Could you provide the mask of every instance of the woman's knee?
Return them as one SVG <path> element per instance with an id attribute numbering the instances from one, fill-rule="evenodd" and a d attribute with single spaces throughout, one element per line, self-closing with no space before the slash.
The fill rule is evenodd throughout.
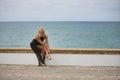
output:
<path id="1" fill-rule="evenodd" d="M 45 49 L 44 48 L 43 46 L 38 45 L 37 47 L 41 50 Z"/>
<path id="2" fill-rule="evenodd" d="M 42 48 L 41 53 L 44 53 L 46 51 L 43 49 Z"/>

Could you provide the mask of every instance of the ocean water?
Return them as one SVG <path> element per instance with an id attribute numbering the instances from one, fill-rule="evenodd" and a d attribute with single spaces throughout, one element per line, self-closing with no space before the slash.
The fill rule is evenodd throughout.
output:
<path id="1" fill-rule="evenodd" d="M 120 48 L 120 22 L 86 22 L 72 21 L 68 22 L 70 21 L 61 22 L 57 21 L 56 22 L 52 21 L 54 22 L 0 22 L 0 47 L 25 47 L 29 48 L 30 47 L 30 43 L 34 37 L 37 33 L 38 29 L 41 27 L 45 29 L 47 36 L 48 34 L 50 48 Z"/>

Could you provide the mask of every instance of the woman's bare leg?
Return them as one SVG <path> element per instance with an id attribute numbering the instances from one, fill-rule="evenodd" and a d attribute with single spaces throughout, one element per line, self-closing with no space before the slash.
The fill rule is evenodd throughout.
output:
<path id="1" fill-rule="evenodd" d="M 45 49 L 47 53 L 46 52 L 46 57 L 49 61 L 50 60 L 52 59 L 50 55 L 50 51 L 48 43 L 45 43 Z"/>
<path id="2" fill-rule="evenodd" d="M 43 61 L 45 57 L 45 55 L 47 59 L 51 60 L 50 54 L 50 50 L 48 50 L 49 48 L 48 47 L 50 47 L 46 44 L 44 45 L 47 47 L 40 46 L 41 45 L 37 46 L 41 49 L 41 56 Z"/>
<path id="3" fill-rule="evenodd" d="M 48 53 L 49 55 L 50 53 L 50 51 L 48 43 L 46 43 L 45 42 L 46 50 Z"/>

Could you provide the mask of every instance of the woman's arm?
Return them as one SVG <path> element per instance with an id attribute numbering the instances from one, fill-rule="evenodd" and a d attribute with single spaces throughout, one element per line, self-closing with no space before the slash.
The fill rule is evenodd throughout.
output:
<path id="1" fill-rule="evenodd" d="M 48 36 L 45 34 L 44 38 L 45 36 L 45 43 L 49 44 L 48 43 Z"/>
<path id="2" fill-rule="evenodd" d="M 45 44 L 46 48 L 49 52 L 50 53 L 49 45 L 48 38 L 48 37 L 45 33 Z"/>

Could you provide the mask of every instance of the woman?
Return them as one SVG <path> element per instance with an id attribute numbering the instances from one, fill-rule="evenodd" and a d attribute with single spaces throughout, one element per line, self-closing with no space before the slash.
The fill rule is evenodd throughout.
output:
<path id="1" fill-rule="evenodd" d="M 37 33 L 36 35 L 32 41 L 31 44 L 30 44 L 32 49 L 35 53 L 38 59 L 39 65 L 40 66 L 45 66 L 45 61 L 44 63 L 45 59 L 45 56 L 47 56 L 47 58 L 51 59 L 50 55 L 50 51 L 48 41 L 48 37 L 45 33 L 44 29 L 42 28 L 41 27 L 38 31 L 38 35 Z"/>

